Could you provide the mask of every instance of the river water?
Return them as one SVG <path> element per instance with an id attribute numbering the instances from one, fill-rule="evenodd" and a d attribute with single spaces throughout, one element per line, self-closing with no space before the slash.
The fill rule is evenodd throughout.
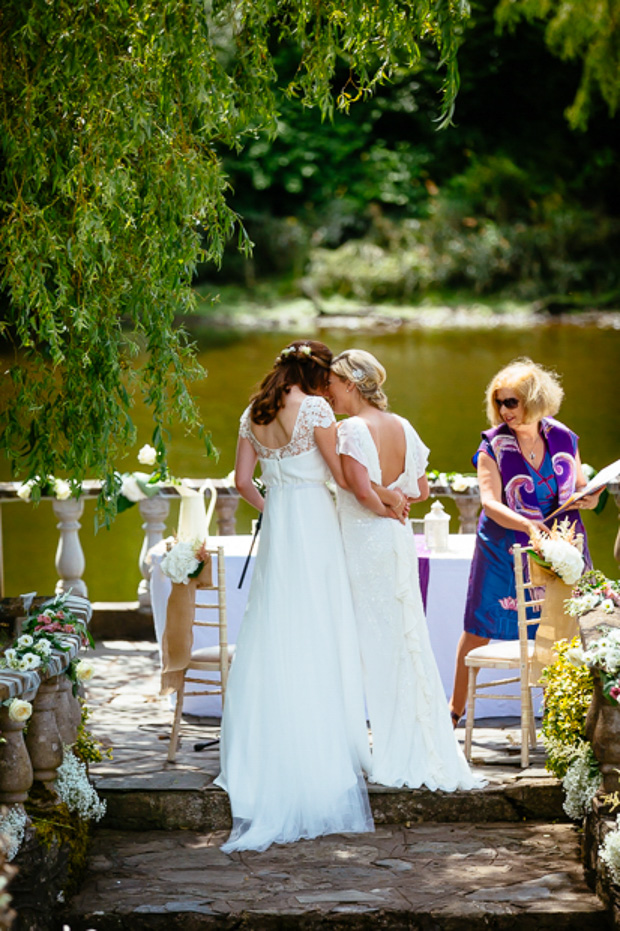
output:
<path id="1" fill-rule="evenodd" d="M 620 331 L 589 326 L 554 324 L 520 329 L 474 330 L 419 330 L 380 334 L 331 329 L 312 335 L 325 341 L 336 352 L 354 346 L 372 351 L 388 370 L 386 388 L 392 409 L 410 419 L 431 450 L 430 467 L 445 471 L 472 471 L 470 458 L 477 446 L 480 431 L 485 428 L 484 390 L 493 373 L 514 358 L 524 354 L 560 373 L 566 396 L 558 417 L 579 434 L 582 459 L 598 469 L 620 456 L 620 415 L 619 392 Z M 199 335 L 199 358 L 209 375 L 195 387 L 200 410 L 220 452 L 219 462 L 207 459 L 198 442 L 173 428 L 169 462 L 174 476 L 223 477 L 233 468 L 238 420 L 250 393 L 283 346 L 300 334 L 281 333 L 238 334 L 218 332 Z M 142 536 L 138 507 L 119 515 L 111 530 L 93 534 L 93 502 L 87 502 L 80 535 L 86 557 L 85 580 L 93 601 L 135 600 L 140 577 L 138 560 Z M 45 501 L 36 508 L 15 502 L 3 506 L 5 594 L 12 595 L 27 591 L 52 592 L 55 583 L 54 554 L 58 537 L 50 503 Z M 601 515 L 586 514 L 586 524 L 595 565 L 615 579 L 620 571 L 613 558 L 613 545 L 618 525 L 618 510 L 611 499 Z M 139 432 L 137 445 L 118 466 L 121 471 L 140 469 L 134 454 L 150 439 L 151 429 L 148 412 L 137 406 L 134 417 Z M 247 533 L 253 513 L 244 503 L 239 508 L 238 530 Z M 0 477 L 10 479 L 5 462 L 0 465 Z M 452 529 L 457 530 L 456 511 L 450 507 Z M 423 516 L 429 505 L 420 505 L 413 516 Z M 171 533 L 177 520 L 173 506 L 169 527 Z"/>

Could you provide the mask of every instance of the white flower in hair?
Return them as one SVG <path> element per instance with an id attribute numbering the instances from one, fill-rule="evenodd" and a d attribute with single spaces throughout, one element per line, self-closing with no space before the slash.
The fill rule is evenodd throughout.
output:
<path id="1" fill-rule="evenodd" d="M 310 356 L 312 351 L 310 346 L 308 344 L 304 344 L 300 346 L 299 347 L 299 351 L 307 356 Z"/>
<path id="2" fill-rule="evenodd" d="M 281 356 L 287 357 L 290 354 L 295 351 L 293 347 L 287 347 L 281 351 Z"/>
<path id="3" fill-rule="evenodd" d="M 359 381 L 363 379 L 364 378 L 364 374 L 363 370 L 359 369 L 356 369 L 352 370 L 352 376 L 355 381 Z"/>

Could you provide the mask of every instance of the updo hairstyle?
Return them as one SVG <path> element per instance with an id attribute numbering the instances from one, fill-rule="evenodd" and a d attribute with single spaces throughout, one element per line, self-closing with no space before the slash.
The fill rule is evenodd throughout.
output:
<path id="1" fill-rule="evenodd" d="M 363 399 L 380 410 L 386 410 L 388 405 L 388 399 L 381 387 L 386 379 L 386 372 L 384 368 L 372 354 L 364 350 L 350 349 L 344 351 L 334 358 L 331 367 L 332 372 L 341 379 L 352 383 L 358 390 Z"/>
<path id="2" fill-rule="evenodd" d="M 332 353 L 326 345 L 314 340 L 296 340 L 283 349 L 277 358 L 271 371 L 264 377 L 257 390 L 250 399 L 252 423 L 266 425 L 271 423 L 280 409 L 284 406 L 285 398 L 292 386 L 297 385 L 307 395 L 327 395 Z"/>
<path id="3" fill-rule="evenodd" d="M 493 425 L 498 425 L 503 422 L 496 403 L 496 392 L 501 389 L 512 390 L 514 394 L 523 404 L 525 423 L 537 422 L 544 417 L 553 416 L 559 411 L 564 394 L 557 375 L 537 364 L 527 357 L 521 357 L 513 361 L 496 374 L 486 389 L 486 409 L 489 422 Z"/>

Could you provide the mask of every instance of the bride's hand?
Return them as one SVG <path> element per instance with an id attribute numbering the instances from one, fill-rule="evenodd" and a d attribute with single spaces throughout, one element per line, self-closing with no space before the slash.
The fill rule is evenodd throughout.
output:
<path id="1" fill-rule="evenodd" d="M 405 524 L 408 518 L 410 507 L 410 502 L 406 495 L 399 489 L 394 489 L 398 494 L 398 501 L 390 508 L 394 513 L 394 517 L 404 524 Z"/>

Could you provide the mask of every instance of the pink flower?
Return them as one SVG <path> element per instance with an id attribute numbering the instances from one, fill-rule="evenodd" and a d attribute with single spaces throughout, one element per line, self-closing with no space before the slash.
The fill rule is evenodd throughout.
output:
<path id="1" fill-rule="evenodd" d="M 611 698 L 612 698 L 617 701 L 618 701 L 620 694 L 620 686 L 616 685 L 611 688 L 609 693 Z"/>
<path id="2" fill-rule="evenodd" d="M 506 597 L 499 599 L 499 603 L 504 610 L 517 610 L 517 602 L 515 598 L 511 597 Z"/>

